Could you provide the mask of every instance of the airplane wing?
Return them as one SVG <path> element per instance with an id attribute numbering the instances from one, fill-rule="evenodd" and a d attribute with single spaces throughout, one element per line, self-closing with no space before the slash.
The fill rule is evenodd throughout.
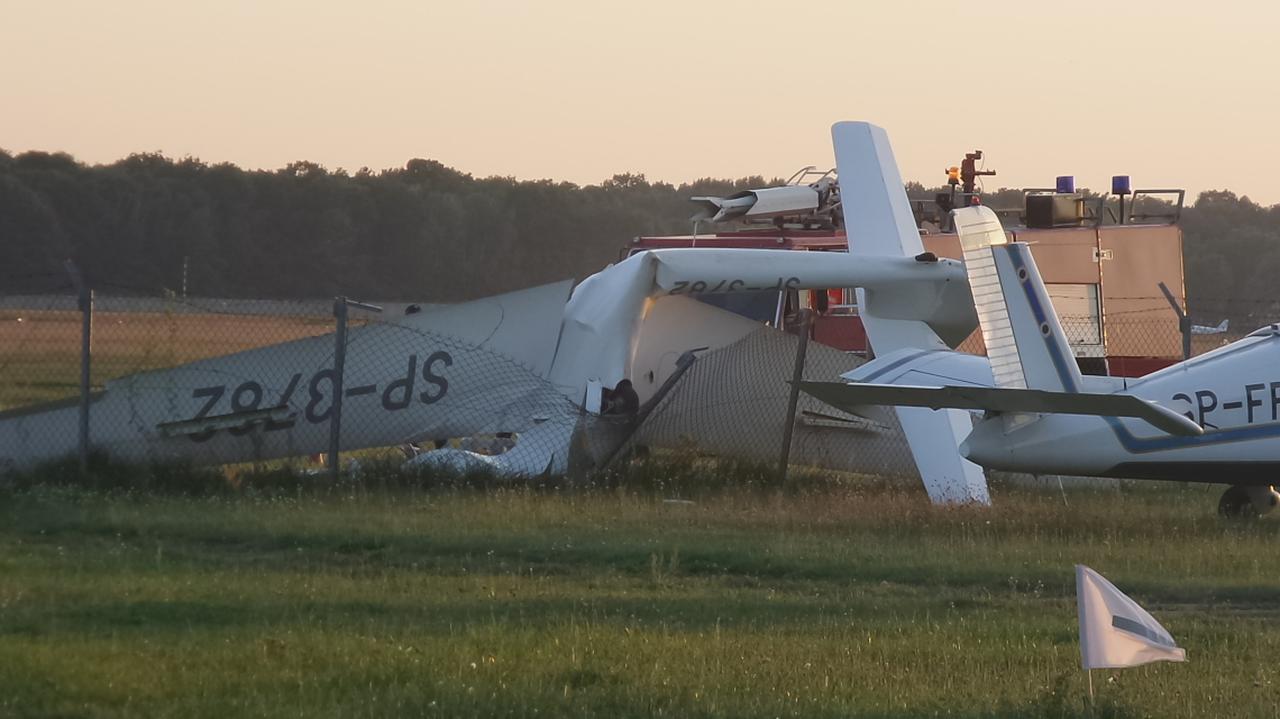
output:
<path id="1" fill-rule="evenodd" d="M 650 298 L 662 296 L 704 296 L 744 292 L 843 287 L 869 287 L 894 295 L 894 302 L 881 306 L 890 326 L 909 325 L 934 338 L 930 346 L 946 349 L 935 333 L 966 338 L 977 325 L 962 265 L 954 260 L 916 259 L 915 255 L 857 256 L 839 253 L 733 248 L 679 248 L 641 252 L 590 276 L 576 288 L 564 312 L 564 326 L 550 377 L 571 396 L 592 378 L 610 387 L 629 375 L 640 325 L 648 310 Z"/>
<path id="2" fill-rule="evenodd" d="M 832 382 L 801 382 L 801 390 L 840 409 L 854 408 L 860 405 L 890 405 L 939 409 L 984 410 L 999 413 L 1051 413 L 1137 418 L 1168 434 L 1180 436 L 1196 436 L 1203 433 L 1203 428 L 1190 419 L 1172 410 L 1131 395 L 1058 392 L 1044 390 L 964 386 L 930 387 Z"/>
<path id="3" fill-rule="evenodd" d="M 570 282 L 566 281 L 353 327 L 348 333 L 344 375 L 341 449 L 346 450 L 491 432 L 533 433 L 535 438 L 568 435 L 577 422 L 577 410 L 570 397 L 548 380 Z M 334 388 L 334 336 L 327 334 L 201 360 L 167 369 L 139 372 L 108 381 L 90 409 L 90 434 L 93 447 L 123 460 L 144 461 L 183 458 L 210 464 L 256 461 L 327 451 Z M 77 446 L 78 406 L 63 402 L 0 413 L 0 467 L 24 467 L 73 453 Z M 538 440 L 525 446 L 541 445 L 539 472 L 551 457 L 564 461 L 564 443 Z"/>

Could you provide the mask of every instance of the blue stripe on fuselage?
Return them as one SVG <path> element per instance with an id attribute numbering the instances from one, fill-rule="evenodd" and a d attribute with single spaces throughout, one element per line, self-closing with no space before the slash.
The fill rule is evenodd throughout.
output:
<path id="1" fill-rule="evenodd" d="M 1280 437 L 1280 422 L 1262 424 L 1208 431 L 1201 435 L 1191 437 L 1168 435 L 1157 437 L 1136 437 L 1117 417 L 1103 417 L 1124 449 L 1131 453 L 1136 454 Z M 1068 368 L 1067 361 L 1075 362 L 1074 358 L 1062 358 L 1058 345 L 1052 336 L 1042 337 L 1046 348 L 1067 391 L 1078 392 L 1074 379 L 1074 374 Z M 1039 324 L 1048 320 L 1044 309 L 1035 293 L 1028 272 L 1028 279 L 1021 282 L 1033 315 Z M 1026 262 L 1021 253 L 1030 251 L 1026 245 L 1011 244 L 1006 246 L 1015 270 L 1026 269 Z"/>

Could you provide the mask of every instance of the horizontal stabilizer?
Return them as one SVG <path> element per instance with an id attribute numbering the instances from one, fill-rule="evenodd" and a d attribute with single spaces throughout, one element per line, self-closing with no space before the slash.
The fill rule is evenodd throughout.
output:
<path id="1" fill-rule="evenodd" d="M 801 390 L 837 408 L 849 411 L 860 405 L 876 404 L 943 409 L 947 408 L 991 411 L 998 413 L 1050 413 L 1137 418 L 1168 434 L 1180 436 L 1196 436 L 1203 433 L 1203 428 L 1184 415 L 1132 395 L 1116 394 L 1067 393 L 1042 390 L 962 386 L 932 387 L 830 382 L 801 382 Z"/>

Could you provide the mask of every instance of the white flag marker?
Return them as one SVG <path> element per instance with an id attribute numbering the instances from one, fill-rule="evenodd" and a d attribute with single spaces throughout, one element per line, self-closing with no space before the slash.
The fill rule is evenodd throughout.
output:
<path id="1" fill-rule="evenodd" d="M 1076 565 L 1077 595 L 1082 663 L 1084 669 L 1130 667 L 1157 661 L 1186 661 L 1184 649 L 1178 647 L 1169 633 L 1144 609 L 1095 571 L 1083 565 Z"/>

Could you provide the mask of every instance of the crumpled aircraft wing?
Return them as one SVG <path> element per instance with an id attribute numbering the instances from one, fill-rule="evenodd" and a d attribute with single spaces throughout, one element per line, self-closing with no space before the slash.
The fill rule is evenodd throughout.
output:
<path id="1" fill-rule="evenodd" d="M 867 286 L 895 293 L 896 301 L 882 305 L 886 318 L 906 317 L 945 348 L 935 332 L 962 339 L 974 330 L 977 320 L 967 288 L 963 265 L 953 260 L 922 261 L 904 255 L 857 257 L 836 253 L 800 252 L 786 250 L 682 248 L 641 252 L 586 279 L 574 291 L 564 313 L 564 325 L 551 376 L 569 398 L 579 401 L 583 381 L 595 379 L 610 387 L 628 375 L 638 330 L 653 296 L 701 296 L 755 291 Z"/>
<path id="2" fill-rule="evenodd" d="M 381 319 L 349 330 L 344 374 L 341 448 L 345 450 L 483 433 L 532 431 L 559 446 L 577 421 L 577 408 L 550 382 L 549 375 L 571 282 L 566 281 L 405 316 Z M 91 445 L 121 459 L 138 461 L 187 458 L 200 463 L 231 463 L 326 452 L 334 392 L 334 336 L 326 334 L 199 361 L 169 369 L 132 374 L 110 381 L 90 406 Z M 27 466 L 73 453 L 77 445 L 77 406 L 63 403 L 0 413 L 0 465 Z M 540 471 L 554 450 L 563 462 L 564 452 L 557 446 L 543 449 Z"/>

